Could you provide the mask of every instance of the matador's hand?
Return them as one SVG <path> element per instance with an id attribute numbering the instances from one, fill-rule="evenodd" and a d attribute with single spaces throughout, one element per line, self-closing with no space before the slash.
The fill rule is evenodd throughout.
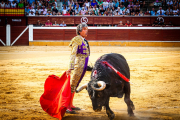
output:
<path id="1" fill-rule="evenodd" d="M 71 74 L 71 69 L 70 69 L 66 71 L 67 76 Z"/>

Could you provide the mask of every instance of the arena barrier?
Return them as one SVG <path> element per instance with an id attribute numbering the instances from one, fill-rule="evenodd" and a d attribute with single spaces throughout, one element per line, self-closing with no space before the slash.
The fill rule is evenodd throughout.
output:
<path id="1" fill-rule="evenodd" d="M 13 46 L 13 45 L 17 46 L 22 45 L 27 45 L 25 46 L 29 45 L 29 34 L 28 30 L 29 26 L 12 26 L 9 24 L 5 25 L 7 26 L 0 26 L 0 46 Z"/>
<path id="2" fill-rule="evenodd" d="M 179 31 L 180 33 L 180 27 L 88 27 L 88 37 L 86 38 L 91 46 L 151 46 L 176 47 L 180 47 L 180 36 Z M 75 36 L 76 36 L 76 27 L 33 27 L 33 25 L 29 25 L 29 45 L 32 46 L 68 46 L 71 39 Z"/>
<path id="3" fill-rule="evenodd" d="M 86 38 L 91 46 L 152 46 L 173 47 L 180 47 L 180 27 L 90 27 L 89 25 L 88 36 L 87 38 Z M 68 46 L 71 39 L 75 36 L 76 36 L 76 27 L 34 27 L 33 25 L 25 26 L 12 26 L 8 25 L 6 26 L 2 26 L 0 30 L 1 34 L 0 35 L 0 46 L 26 45 L 35 46 Z"/>

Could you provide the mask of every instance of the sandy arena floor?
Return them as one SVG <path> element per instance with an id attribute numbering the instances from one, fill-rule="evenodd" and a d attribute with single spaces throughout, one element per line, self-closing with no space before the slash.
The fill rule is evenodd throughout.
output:
<path id="1" fill-rule="evenodd" d="M 94 64 L 97 58 L 104 54 L 113 52 L 122 54 L 127 60 L 129 64 L 131 72 L 131 82 L 134 83 L 131 87 L 131 98 L 134 103 L 136 108 L 134 111 L 136 117 L 129 117 L 127 114 L 127 107 L 123 99 L 111 98 L 110 103 L 110 107 L 115 113 L 115 120 L 134 120 L 169 119 L 180 120 L 180 48 L 144 47 L 121 47 L 117 46 L 105 47 L 98 47 L 92 46 L 90 60 L 89 64 Z M 59 74 L 66 70 L 67 70 L 70 52 L 70 48 L 63 46 L 46 46 L 42 47 L 32 46 L 21 46 L 17 47 L 0 47 L 0 120 L 13 120 L 17 119 L 22 120 L 58 120 L 50 116 L 42 110 L 39 101 L 39 99 L 44 90 L 44 83 L 49 74 Z M 92 110 L 92 106 L 86 90 L 83 90 L 82 92 L 75 95 L 74 104 L 83 109 L 74 115 L 66 114 L 62 120 L 109 120 L 104 110 L 96 113 Z M 87 83 L 90 79 L 91 72 L 87 72 L 83 80 L 80 85 Z"/>

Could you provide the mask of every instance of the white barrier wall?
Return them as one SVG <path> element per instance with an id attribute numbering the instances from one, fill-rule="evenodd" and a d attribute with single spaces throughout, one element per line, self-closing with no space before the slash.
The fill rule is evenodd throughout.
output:
<path id="1" fill-rule="evenodd" d="M 6 26 L 6 46 L 11 46 L 11 27 L 8 23 Z"/>

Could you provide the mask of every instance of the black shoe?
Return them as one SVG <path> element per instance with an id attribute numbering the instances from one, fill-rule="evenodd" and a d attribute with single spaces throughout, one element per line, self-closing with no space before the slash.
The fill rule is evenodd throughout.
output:
<path id="1" fill-rule="evenodd" d="M 72 108 L 72 110 L 82 110 L 78 107 L 74 107 L 76 108 Z"/>
<path id="2" fill-rule="evenodd" d="M 71 111 L 67 109 L 66 112 L 67 113 L 72 114 L 76 114 L 76 112 L 75 111 Z"/>

